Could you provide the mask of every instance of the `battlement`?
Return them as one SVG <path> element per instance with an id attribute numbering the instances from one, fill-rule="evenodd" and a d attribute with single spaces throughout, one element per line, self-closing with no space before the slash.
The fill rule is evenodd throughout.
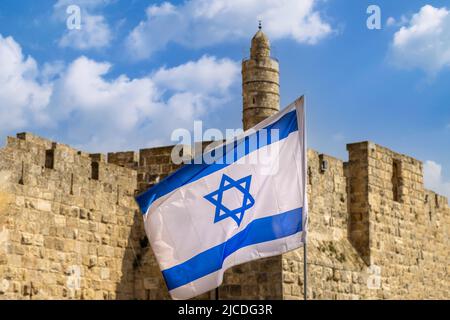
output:
<path id="1" fill-rule="evenodd" d="M 106 156 L 102 154 L 91 154 L 77 150 L 67 145 L 55 142 L 27 133 L 21 133 L 14 137 L 8 137 L 6 146 L 3 150 L 3 154 L 12 161 L 9 164 L 11 182 L 30 187 L 48 186 L 52 184 L 55 189 L 58 184 L 61 191 L 71 195 L 78 194 L 84 190 L 86 185 L 99 189 L 106 184 L 112 187 L 101 189 L 113 191 L 119 185 L 125 193 L 134 194 L 136 188 L 136 171 L 113 164 L 106 161 Z"/>
<path id="2" fill-rule="evenodd" d="M 122 152 L 108 153 L 107 159 L 108 157 L 108 163 L 114 164 L 136 170 L 138 168 L 139 162 L 139 154 L 133 151 L 129 151 L 125 152 Z"/>
<path id="3" fill-rule="evenodd" d="M 28 133 L 18 133 L 16 137 L 8 137 L 6 149 L 15 154 L 16 160 L 15 176 L 17 181 L 25 184 L 27 169 L 31 169 L 31 173 L 35 174 L 40 171 L 44 174 L 51 172 L 67 175 L 76 175 L 76 179 L 85 178 L 94 181 L 108 181 L 117 180 L 117 176 L 127 180 L 127 185 L 137 177 L 138 189 L 141 190 L 157 182 L 181 166 L 172 163 L 171 152 L 177 152 L 181 156 L 193 158 L 193 149 L 182 146 L 177 146 L 178 150 L 174 150 L 174 146 L 169 146 L 141 149 L 137 152 L 133 151 L 117 152 L 105 154 L 92 154 L 77 150 L 67 145 L 59 143 Z M 327 170 L 327 163 L 331 161 L 337 161 L 343 165 L 349 180 L 350 207 L 357 211 L 367 210 L 370 201 L 377 195 L 400 204 L 411 204 L 420 201 L 441 208 L 448 208 L 448 199 L 424 188 L 423 183 L 423 166 L 422 162 L 409 156 L 395 152 L 385 147 L 367 141 L 348 144 L 349 161 L 345 162 L 312 150 L 309 150 L 310 172 L 312 160 L 320 163 L 318 171 L 323 172 Z M 203 148 L 211 142 L 205 143 L 199 148 Z"/>
<path id="4" fill-rule="evenodd" d="M 440 199 L 436 203 L 441 202 L 441 208 L 444 202 L 448 206 L 448 199 L 424 188 L 423 165 L 422 161 L 416 159 L 410 156 L 393 151 L 387 148 L 372 142 L 364 142 L 348 144 L 347 149 L 349 153 L 349 161 L 347 165 L 357 171 L 353 178 L 360 180 L 364 180 L 364 184 L 371 187 L 368 193 L 381 195 L 383 199 L 392 201 L 401 204 L 406 204 L 413 205 L 419 202 L 426 202 L 430 197 Z"/>
<path id="5" fill-rule="evenodd" d="M 101 299 L 121 298 L 136 299 L 168 298 L 168 294 L 158 266 L 148 244 L 134 196 L 161 180 L 181 165 L 172 163 L 172 153 L 191 158 L 200 146 L 194 149 L 170 146 L 104 154 L 86 153 L 56 142 L 27 133 L 21 133 L 14 137 L 8 137 L 6 147 L 0 150 L 0 216 L 9 245 L 4 252 L 0 246 L 0 273 L 13 282 L 3 294 L 9 297 L 42 297 Z M 445 228 L 449 225 L 450 209 L 446 198 L 423 188 L 423 162 L 367 141 L 347 145 L 349 156 L 348 162 L 308 149 L 309 247 L 308 258 L 310 263 L 312 298 L 342 298 L 443 297 L 450 292 L 450 284 L 435 280 L 447 278 L 448 244 Z M 219 295 L 224 298 L 281 298 L 294 299 L 301 298 L 301 273 L 302 253 L 297 250 L 287 254 L 235 267 L 225 274 Z M 66 287 L 72 272 L 82 273 L 83 284 L 79 290 Z M 435 272 L 439 278 L 425 277 L 424 272 Z M 40 249 L 44 257 L 38 259 L 32 254 Z M 210 144 L 205 142 L 200 149 Z"/>

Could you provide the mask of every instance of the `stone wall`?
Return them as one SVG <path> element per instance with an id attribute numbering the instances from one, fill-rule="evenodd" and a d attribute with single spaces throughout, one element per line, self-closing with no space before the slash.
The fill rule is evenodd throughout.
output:
<path id="1" fill-rule="evenodd" d="M 139 266 L 136 272 L 136 282 L 137 294 L 135 298 L 140 299 L 170 299 L 170 297 L 160 270 L 155 257 L 151 249 L 148 240 L 142 246 L 140 255 Z M 174 147 L 164 147 L 149 149 L 144 149 L 140 151 L 138 180 L 139 192 L 143 192 L 148 188 L 157 183 L 179 167 L 171 163 L 171 152 Z M 142 236 L 145 237 L 145 234 L 142 219 L 140 220 L 140 228 L 143 232 Z"/>
<path id="2" fill-rule="evenodd" d="M 168 293 L 158 266 L 145 235 L 142 219 L 134 201 L 134 195 L 159 181 L 179 167 L 171 162 L 172 147 L 145 149 L 135 152 L 111 153 L 107 156 L 80 152 L 69 147 L 27 134 L 20 134 L 15 138 L 8 138 L 7 146 L 0 150 L 0 299 L 169 299 Z M 371 143 L 348 144 L 349 161 L 345 162 L 310 150 L 308 156 L 309 233 L 308 244 L 308 298 L 313 299 L 339 299 L 450 298 L 448 233 L 450 212 L 447 199 L 423 188 L 422 164 L 416 160 Z M 226 272 L 219 293 L 220 299 L 303 299 L 303 248 L 279 256 L 255 261 L 234 267 Z M 214 297 L 213 291 L 198 298 L 209 299 Z"/>
<path id="3" fill-rule="evenodd" d="M 414 299 L 450 299 L 449 263 L 450 259 L 449 233 L 450 219 L 450 212 L 447 199 L 423 188 L 423 173 L 422 163 L 408 156 L 399 154 L 380 146 L 370 143 L 361 143 L 357 148 L 367 154 L 369 187 L 368 200 L 370 266 L 377 276 L 372 285 L 371 296 L 376 298 L 389 299 L 409 298 Z"/>
<path id="4" fill-rule="evenodd" d="M 355 299 L 364 297 L 366 289 L 365 282 L 365 265 L 363 259 L 349 240 L 349 216 L 348 212 L 350 198 L 354 195 L 348 196 L 348 165 L 340 160 L 328 156 L 322 155 L 310 150 L 308 154 L 308 191 L 309 207 L 307 264 L 308 270 L 308 299 Z M 283 299 L 303 299 L 303 248 L 283 255 Z"/>
<path id="5" fill-rule="evenodd" d="M 3 205 L 0 214 L 1 230 L 0 255 L 0 299 L 99 299 L 134 298 L 134 283 L 135 256 L 132 246 L 138 246 L 139 239 L 134 239 L 132 230 L 140 218 L 133 198 L 136 187 L 136 172 L 129 169 L 107 164 L 102 156 L 83 153 L 61 144 L 57 144 L 28 134 L 21 134 L 16 138 L 8 138 L 7 146 L 0 151 L 0 170 L 2 194 L 7 195 L 8 203 Z"/>
<path id="6" fill-rule="evenodd" d="M 450 210 L 447 199 L 423 188 L 423 172 L 422 163 L 410 157 L 399 154 L 369 142 L 348 145 L 349 162 L 345 163 L 329 157 L 322 157 L 313 152 L 309 152 L 309 239 L 307 255 L 308 263 L 308 298 L 316 299 L 449 299 L 450 287 L 448 262 L 450 258 L 449 236 Z M 303 249 L 283 255 L 283 299 L 303 299 Z M 319 168 L 323 159 L 328 161 L 328 168 L 324 173 Z"/>

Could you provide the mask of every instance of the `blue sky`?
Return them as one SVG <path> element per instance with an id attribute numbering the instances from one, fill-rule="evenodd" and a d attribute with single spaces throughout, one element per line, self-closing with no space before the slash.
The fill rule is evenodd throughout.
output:
<path id="1" fill-rule="evenodd" d="M 310 147 L 345 160 L 347 156 L 345 143 L 369 140 L 425 161 L 426 185 L 444 194 L 450 195 L 450 32 L 450 1 L 388 0 L 371 1 L 357 0 L 259 0 L 192 0 L 186 1 L 62 0 L 56 1 L 1 0 L 0 5 L 0 68 L 4 75 L 0 77 L 0 135 L 4 137 L 20 131 L 29 131 L 90 151 L 110 151 L 168 144 L 172 130 L 181 127 L 192 129 L 194 120 L 204 120 L 204 126 L 222 129 L 241 127 L 241 96 L 240 61 L 248 55 L 250 40 L 256 30 L 258 18 L 263 20 L 263 28 L 272 41 L 273 53 L 280 61 L 282 107 L 302 94 L 306 95 L 308 111 L 308 137 Z M 73 3 L 81 8 L 81 30 L 68 30 L 66 8 Z M 369 30 L 365 22 L 370 15 L 365 12 L 372 3 L 381 8 L 381 30 Z"/>

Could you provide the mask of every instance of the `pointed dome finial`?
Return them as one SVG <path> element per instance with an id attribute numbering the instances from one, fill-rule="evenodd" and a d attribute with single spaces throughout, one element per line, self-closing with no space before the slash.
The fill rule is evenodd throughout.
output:
<path id="1" fill-rule="evenodd" d="M 251 58 L 262 57 L 269 57 L 270 55 L 270 42 L 268 38 L 261 29 L 262 29 L 262 23 L 260 19 L 259 21 L 259 25 L 258 30 L 252 39 L 252 42 L 250 52 L 251 52 L 250 56 Z"/>

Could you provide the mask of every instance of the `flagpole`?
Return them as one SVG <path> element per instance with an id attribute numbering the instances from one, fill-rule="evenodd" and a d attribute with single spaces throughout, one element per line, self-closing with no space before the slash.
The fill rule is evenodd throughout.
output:
<path id="1" fill-rule="evenodd" d="M 307 298 L 307 248 L 306 239 L 305 237 L 304 244 L 304 258 L 303 256 L 304 264 L 304 271 L 303 269 L 304 277 L 304 282 L 303 280 L 304 288 L 304 299 L 306 302 Z"/>
<path id="2" fill-rule="evenodd" d="M 218 301 L 219 299 L 219 288 L 218 286 L 215 290 L 215 300 Z"/>
<path id="3" fill-rule="evenodd" d="M 307 184 L 306 179 L 308 175 L 307 168 L 307 155 L 306 132 L 306 119 L 305 104 L 305 100 L 304 96 L 301 96 L 300 100 L 302 104 L 303 110 L 302 124 L 303 126 L 303 155 L 304 159 L 303 163 L 304 185 L 304 195 L 303 199 L 304 203 L 304 208 L 306 208 L 306 213 L 308 212 L 307 207 L 308 209 L 307 190 Z M 304 291 L 304 300 L 307 301 L 307 238 L 306 234 L 302 234 L 304 254 L 303 259 L 303 273 L 304 277 L 303 281 Z M 304 228 L 303 232 L 306 232 L 307 219 L 307 215 L 304 221 L 305 230 Z"/>

